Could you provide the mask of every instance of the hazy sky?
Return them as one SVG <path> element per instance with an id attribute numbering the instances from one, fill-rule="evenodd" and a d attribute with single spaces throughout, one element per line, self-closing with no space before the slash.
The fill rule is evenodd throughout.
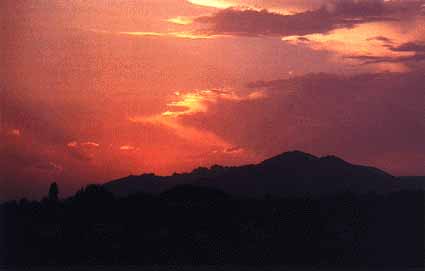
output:
<path id="1" fill-rule="evenodd" d="M 425 0 L 193 0 L 85 1 L 81 0 L 45 1 L 2 0 L 0 4 L 1 115 L 0 146 L 0 198 L 37 197 L 46 192 L 49 182 L 56 181 L 66 195 L 85 184 L 146 172 L 169 174 L 215 164 L 234 165 L 253 163 L 285 151 L 297 149 L 318 155 L 335 154 L 351 162 L 376 166 L 396 175 L 425 175 Z"/>

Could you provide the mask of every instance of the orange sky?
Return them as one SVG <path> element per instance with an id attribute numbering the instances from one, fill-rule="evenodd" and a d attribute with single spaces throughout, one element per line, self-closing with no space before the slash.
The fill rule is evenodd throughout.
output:
<path id="1" fill-rule="evenodd" d="M 425 1 L 419 0 L 309 0 L 228 0 L 56 1 L 19 1 L 5 0 L 0 3 L 1 31 L 1 95 L 0 198 L 39 197 L 53 179 L 58 182 L 66 195 L 89 182 L 101 182 L 131 174 L 150 172 L 169 174 L 215 164 L 234 165 L 253 163 L 287 150 L 300 149 L 317 155 L 336 154 L 351 162 L 376 166 L 396 175 L 425 175 L 423 164 L 425 157 L 423 110 L 423 93 L 425 64 Z"/>

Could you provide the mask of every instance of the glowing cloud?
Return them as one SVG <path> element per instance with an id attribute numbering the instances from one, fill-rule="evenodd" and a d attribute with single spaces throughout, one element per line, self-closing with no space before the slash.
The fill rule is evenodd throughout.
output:
<path id="1" fill-rule="evenodd" d="M 301 36 L 293 36 L 283 37 L 282 40 L 294 44 L 301 45 L 305 45 L 318 50 L 328 50 L 344 54 L 357 54 L 372 53 L 378 55 L 394 53 L 382 45 L 382 38 L 377 40 L 376 37 L 385 32 L 387 37 L 391 37 L 391 41 L 400 42 L 405 39 L 405 35 L 402 34 L 382 23 L 368 23 L 349 29 L 338 29 L 325 34 L 313 34 Z"/>
<path id="2" fill-rule="evenodd" d="M 173 131 L 176 136 L 193 144 L 198 145 L 207 146 L 211 146 L 217 148 L 227 148 L 231 147 L 231 145 L 216 135 L 210 132 L 200 129 L 180 124 L 177 119 L 171 119 L 161 115 L 159 116 L 150 116 L 152 117 L 137 116 L 129 118 L 129 121 L 133 123 L 148 124 L 152 124 L 161 126 L 169 129 Z"/>
<path id="3" fill-rule="evenodd" d="M 176 17 L 170 18 L 166 20 L 168 22 L 181 25 L 188 25 L 192 23 L 193 21 L 192 19 L 188 17 L 178 16 Z"/>
<path id="4" fill-rule="evenodd" d="M 129 151 L 137 149 L 133 146 L 129 145 L 121 145 L 119 149 L 123 151 Z"/>
<path id="5" fill-rule="evenodd" d="M 141 31 L 133 32 L 126 32 L 122 31 L 124 32 L 118 32 L 116 33 L 125 35 L 140 36 L 165 36 L 169 35 L 167 33 L 155 32 L 145 32 Z"/>
<path id="6" fill-rule="evenodd" d="M 243 96 L 227 90 L 209 89 L 205 90 L 198 90 L 185 93 L 181 92 L 174 92 L 175 101 L 170 102 L 166 105 L 170 108 L 163 113 L 151 116 L 135 116 L 128 119 L 131 123 L 150 124 L 161 126 L 174 132 L 176 136 L 188 142 L 192 145 L 199 146 L 203 148 L 210 149 L 210 152 L 216 154 L 220 153 L 226 155 L 236 155 L 246 153 L 244 149 L 234 146 L 214 133 L 201 128 L 185 124 L 181 122 L 181 117 L 196 114 L 200 114 L 208 112 L 209 106 L 220 101 L 230 101 L 235 103 L 252 100 L 263 99 L 267 97 L 262 91 L 255 91 Z"/>
<path id="7" fill-rule="evenodd" d="M 217 8 L 222 9 L 233 7 L 238 5 L 229 1 L 223 0 L 186 0 L 190 3 L 201 6 Z"/>
<path id="8" fill-rule="evenodd" d="M 217 35 L 206 35 L 193 33 L 187 32 L 170 32 L 166 33 L 158 32 L 118 32 L 118 34 L 121 34 L 133 36 L 147 36 L 168 37 L 182 38 L 191 39 L 209 39 L 219 36 Z"/>
<path id="9" fill-rule="evenodd" d="M 78 143 L 77 141 L 72 141 L 68 143 L 67 142 L 67 146 L 70 148 L 75 148 L 80 146 L 83 147 L 94 147 L 96 148 L 100 146 L 100 144 L 97 144 L 99 143 L 89 141 L 85 142 Z"/>
<path id="10" fill-rule="evenodd" d="M 382 22 L 376 22 L 359 25 L 350 29 L 337 29 L 325 34 L 313 34 L 301 36 L 293 36 L 283 37 L 282 41 L 298 46 L 303 46 L 320 51 L 328 51 L 334 53 L 336 62 L 343 57 L 347 62 L 351 61 L 353 65 L 365 60 L 386 59 L 404 59 L 413 55 L 415 53 L 407 50 L 398 50 L 395 44 L 404 44 L 405 41 L 414 39 L 417 31 L 414 29 L 406 31 L 402 31 L 387 24 Z M 376 69 L 386 71 L 401 72 L 407 70 L 405 64 L 395 61 L 390 61 L 386 63 L 382 62 L 373 63 Z"/>
<path id="11" fill-rule="evenodd" d="M 266 4 L 271 4 L 273 3 L 268 3 L 264 1 L 260 2 L 261 1 L 244 1 L 238 0 L 234 1 L 222 0 L 186 0 L 192 4 L 201 6 L 206 7 L 210 7 L 220 9 L 236 8 L 241 8 L 255 10 L 259 11 L 265 9 L 281 14 L 287 15 L 290 14 L 294 14 L 295 11 L 300 11 L 300 9 L 296 7 L 291 7 L 291 10 L 281 6 L 272 5 L 270 6 Z"/>
<path id="12" fill-rule="evenodd" d="M 162 116 L 169 117 L 169 116 L 174 117 L 202 112 L 206 112 L 208 108 L 208 103 L 215 103 L 219 100 L 243 101 L 248 100 L 262 99 L 267 97 L 265 93 L 260 91 L 255 91 L 250 93 L 246 96 L 240 96 L 233 92 L 225 90 L 198 90 L 200 91 L 195 91 L 184 94 L 177 92 L 175 94 L 179 99 L 175 101 L 168 103 L 167 106 L 171 107 L 171 110 L 168 110 L 162 113 Z M 175 109 L 184 109 L 182 110 L 172 110 Z"/>
<path id="13" fill-rule="evenodd" d="M 72 141 L 68 143 L 67 142 L 67 146 L 70 148 L 75 148 L 79 145 L 78 144 L 76 141 Z"/>
<path id="14" fill-rule="evenodd" d="M 356 26 L 373 22 L 385 22 L 389 24 L 397 21 L 404 22 L 421 17 L 420 5 L 420 1 L 393 1 L 389 2 L 379 1 L 368 1 L 347 0 L 343 1 L 328 1 L 319 8 L 304 11 L 288 15 L 277 12 L 271 9 L 267 9 L 263 8 L 259 9 L 249 7 L 247 8 L 238 6 L 219 10 L 212 14 L 198 17 L 193 21 L 205 26 L 200 32 L 207 34 L 218 34 L 236 36 L 275 37 L 284 37 L 296 35 L 321 34 L 325 34 L 336 29 L 350 29 Z"/>
<path id="15" fill-rule="evenodd" d="M 100 147 L 100 144 L 91 141 L 83 142 L 72 141 L 67 143 L 68 151 L 70 155 L 78 160 L 83 161 L 90 161 L 94 158 L 98 148 Z"/>
<path id="16" fill-rule="evenodd" d="M 201 33 L 193 32 L 163 32 L 141 31 L 123 31 L 117 32 L 102 30 L 94 29 L 90 29 L 89 31 L 102 34 L 106 34 L 125 35 L 129 36 L 148 37 L 169 37 L 174 38 L 191 39 L 195 40 L 196 39 L 210 39 L 219 37 L 224 35 L 206 35 Z"/>
<path id="17" fill-rule="evenodd" d="M 95 142 L 84 142 L 80 144 L 85 147 L 98 147 L 101 145 Z"/>
<path id="18" fill-rule="evenodd" d="M 236 154 L 240 153 L 244 151 L 244 149 L 239 147 L 229 147 L 231 148 L 224 149 L 223 152 L 229 154 Z"/>

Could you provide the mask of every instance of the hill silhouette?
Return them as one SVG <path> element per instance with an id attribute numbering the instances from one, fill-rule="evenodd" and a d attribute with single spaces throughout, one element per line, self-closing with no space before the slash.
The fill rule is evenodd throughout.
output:
<path id="1" fill-rule="evenodd" d="M 425 212 L 423 178 L 396 178 L 378 169 L 351 164 L 334 156 L 318 157 L 300 152 L 288 152 L 266 160 L 258 164 L 235 167 L 213 166 L 209 168 L 198 168 L 189 173 L 164 177 L 151 174 L 131 176 L 102 185 L 86 185 L 69 198 L 61 199 L 58 183 L 52 183 L 42 201 L 18 200 L 0 204 L 0 266 L 109 266 L 150 265 L 183 266 L 187 265 L 258 266 L 320 267 L 378 267 L 423 268 Z"/>
<path id="2" fill-rule="evenodd" d="M 342 192 L 365 193 L 372 192 L 383 193 L 407 189 L 418 189 L 423 186 L 423 182 L 419 180 L 410 180 L 400 179 L 376 168 L 351 164 L 335 156 L 317 157 L 313 155 L 299 151 L 291 151 L 273 157 L 255 165 L 248 165 L 236 167 L 225 167 L 216 165 L 209 168 L 198 168 L 189 173 L 177 174 L 170 176 L 157 176 L 153 174 L 145 174 L 138 176 L 133 175 L 106 183 L 104 187 L 116 195 L 123 196 L 133 193 L 142 192 L 158 194 L 178 184 L 192 184 L 217 188 L 232 194 L 251 196 L 262 196 L 266 194 L 282 196 L 295 196 L 333 194 Z"/>

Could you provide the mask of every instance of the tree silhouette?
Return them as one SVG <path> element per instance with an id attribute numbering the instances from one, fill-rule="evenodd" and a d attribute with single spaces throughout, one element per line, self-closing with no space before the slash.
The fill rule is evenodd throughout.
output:
<path id="1" fill-rule="evenodd" d="M 360 193 L 370 189 L 346 190 L 347 178 L 361 186 L 367 188 L 370 182 L 390 185 L 396 182 L 397 178 L 388 175 L 381 180 L 381 172 L 365 167 L 354 166 L 331 157 L 315 158 L 307 154 L 295 152 L 269 160 L 257 166 L 231 167 L 216 167 L 212 170 L 198 169 L 194 174 L 176 174 L 167 189 L 161 191 L 156 183 L 165 182 L 164 178 L 149 174 L 141 175 L 139 180 L 151 187 L 152 194 L 135 192 L 127 196 L 115 196 L 106 185 L 87 185 L 71 197 L 58 199 L 59 189 L 56 183 L 51 184 L 48 193 L 41 202 L 26 199 L 0 203 L 0 266 L 93 265 L 150 265 L 183 266 L 187 265 L 284 266 L 325 268 L 346 267 L 354 268 L 371 267 L 375 268 L 394 267 L 423 269 L 425 212 L 423 188 L 387 192 L 377 189 L 376 193 Z M 334 193 L 307 194 L 310 189 L 302 190 L 306 185 L 326 186 Z M 303 183 L 290 193 L 279 187 L 279 183 L 290 183 L 282 188 L 291 189 L 291 178 Z M 127 189 L 135 187 L 122 178 L 117 183 Z M 233 186 L 223 186 L 234 193 L 216 187 L 233 181 Z M 245 187 L 257 188 L 256 195 Z M 129 181 L 137 180 L 140 176 L 132 176 Z M 267 183 L 272 184 L 271 189 L 264 189 Z"/>
<path id="2" fill-rule="evenodd" d="M 50 186 L 48 194 L 48 198 L 50 201 L 54 201 L 54 202 L 58 201 L 58 197 L 59 191 L 58 186 L 56 182 L 53 182 Z"/>

